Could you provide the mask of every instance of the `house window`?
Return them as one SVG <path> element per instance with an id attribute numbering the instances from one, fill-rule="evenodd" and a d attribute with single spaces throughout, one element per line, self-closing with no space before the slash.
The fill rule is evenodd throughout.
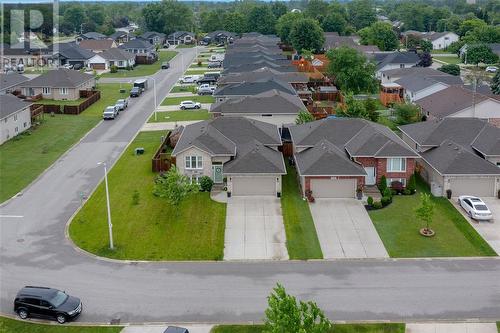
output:
<path id="1" fill-rule="evenodd" d="M 68 93 L 68 88 L 60 88 L 60 94 L 63 95 L 67 95 Z"/>
<path id="2" fill-rule="evenodd" d="M 406 179 L 404 178 L 387 178 L 387 185 L 389 188 L 392 184 L 392 183 L 396 181 L 402 183 L 403 187 L 406 187 Z"/>
<path id="3" fill-rule="evenodd" d="M 23 124 L 25 129 L 27 126 L 27 122 L 23 122 L 25 123 Z"/>
<path id="4" fill-rule="evenodd" d="M 387 172 L 402 172 L 406 171 L 406 159 L 404 158 L 388 158 L 387 161 Z"/>
<path id="5" fill-rule="evenodd" d="M 49 87 L 43 87 L 42 90 L 42 94 L 45 95 L 49 95 L 51 92 L 51 88 Z"/>
<path id="6" fill-rule="evenodd" d="M 185 159 L 185 168 L 188 169 L 202 169 L 203 167 L 203 165 L 202 156 L 186 156 Z"/>
<path id="7" fill-rule="evenodd" d="M 123 67 L 123 61 L 120 61 L 118 62 L 120 67 Z"/>

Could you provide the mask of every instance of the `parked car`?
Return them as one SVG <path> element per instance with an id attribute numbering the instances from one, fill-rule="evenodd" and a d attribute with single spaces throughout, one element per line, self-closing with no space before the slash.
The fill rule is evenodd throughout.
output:
<path id="1" fill-rule="evenodd" d="M 197 84 L 200 85 L 206 84 L 213 85 L 217 82 L 219 75 L 210 75 L 210 73 L 206 73 L 202 78 L 197 81 Z"/>
<path id="2" fill-rule="evenodd" d="M 200 95 L 212 95 L 216 88 L 216 86 L 208 84 L 202 84 L 198 89 L 197 94 Z"/>
<path id="3" fill-rule="evenodd" d="M 169 62 L 163 62 L 161 66 L 161 69 L 169 69 L 170 67 L 170 66 Z"/>
<path id="4" fill-rule="evenodd" d="M 179 105 L 179 106 L 181 110 L 190 109 L 200 109 L 201 107 L 201 103 L 192 101 L 182 101 Z"/>
<path id="5" fill-rule="evenodd" d="M 498 71 L 498 67 L 494 66 L 489 66 L 485 68 L 486 72 L 492 73 L 496 73 Z"/>
<path id="6" fill-rule="evenodd" d="M 118 99 L 115 105 L 118 109 L 118 111 L 120 111 L 125 110 L 128 106 L 128 98 L 124 99 Z"/>
<path id="7" fill-rule="evenodd" d="M 207 68 L 220 68 L 221 66 L 221 62 L 219 61 L 210 61 L 208 64 Z"/>
<path id="8" fill-rule="evenodd" d="M 197 82 L 197 78 L 196 76 L 192 76 L 186 75 L 188 76 L 181 77 L 179 80 L 180 83 L 195 83 Z"/>
<path id="9" fill-rule="evenodd" d="M 169 48 L 170 46 L 170 45 L 167 41 L 163 46 L 163 48 Z"/>
<path id="10" fill-rule="evenodd" d="M 142 90 L 138 87 L 133 87 L 130 92 L 130 97 L 138 97 L 142 94 Z"/>
<path id="11" fill-rule="evenodd" d="M 74 65 L 73 64 L 73 69 L 76 70 L 80 70 L 83 66 L 79 63 L 78 63 Z"/>
<path id="12" fill-rule="evenodd" d="M 493 217 L 492 213 L 484 202 L 480 198 L 473 196 L 459 196 L 458 201 L 459 205 L 466 211 L 470 218 L 477 220 L 491 220 Z"/>
<path id="13" fill-rule="evenodd" d="M 103 113 L 103 119 L 115 119 L 118 115 L 119 112 L 117 107 L 116 105 L 114 106 L 107 106 Z"/>
<path id="14" fill-rule="evenodd" d="M 31 316 L 36 317 L 42 317 L 55 319 L 61 324 L 65 323 L 68 320 L 76 318 L 82 312 L 82 303 L 79 298 L 67 295 L 64 291 L 56 289 L 44 287 L 26 286 L 18 292 L 14 301 L 14 310 L 21 319 L 26 319 Z"/>
<path id="15" fill-rule="evenodd" d="M 74 66 L 70 64 L 64 64 L 62 67 L 62 68 L 67 69 L 73 69 Z"/>
<path id="16" fill-rule="evenodd" d="M 189 330 L 185 328 L 176 326 L 168 326 L 167 329 L 165 329 L 163 333 L 189 333 Z"/>

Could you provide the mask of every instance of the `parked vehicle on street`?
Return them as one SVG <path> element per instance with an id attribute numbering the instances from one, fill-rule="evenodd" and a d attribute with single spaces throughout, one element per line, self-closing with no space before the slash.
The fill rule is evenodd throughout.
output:
<path id="1" fill-rule="evenodd" d="M 216 86 L 214 85 L 206 84 L 202 84 L 198 89 L 197 94 L 200 95 L 212 95 L 216 88 Z"/>
<path id="2" fill-rule="evenodd" d="M 103 119 L 115 119 L 118 115 L 119 112 L 117 107 L 116 105 L 114 106 L 107 106 L 103 113 Z"/>
<path id="3" fill-rule="evenodd" d="M 223 53 L 215 53 L 210 56 L 209 61 L 223 61 L 225 57 L 225 54 Z"/>
<path id="4" fill-rule="evenodd" d="M 220 76 L 220 73 L 215 72 L 213 73 L 205 73 L 205 75 L 200 79 L 197 82 L 198 85 L 208 84 L 211 85 L 215 85 L 215 84 Z"/>
<path id="5" fill-rule="evenodd" d="M 167 329 L 165 329 L 163 333 L 189 333 L 189 330 L 185 328 L 176 326 L 168 326 Z"/>
<path id="6" fill-rule="evenodd" d="M 139 80 L 135 80 L 133 84 L 133 87 L 137 87 L 141 89 L 141 92 L 144 92 L 148 87 L 148 80 L 146 79 L 137 79 Z"/>
<path id="7" fill-rule="evenodd" d="M 182 101 L 179 105 L 179 106 L 181 110 L 190 109 L 200 109 L 201 107 L 201 103 L 192 101 Z"/>
<path id="8" fill-rule="evenodd" d="M 208 61 L 208 66 L 206 67 L 211 68 L 220 68 L 222 65 L 220 61 L 210 61 L 209 63 Z"/>
<path id="9" fill-rule="evenodd" d="M 458 201 L 459 205 L 465 210 L 471 219 L 480 220 L 491 220 L 493 217 L 492 213 L 485 203 L 479 198 L 474 196 L 459 196 Z"/>
<path id="10" fill-rule="evenodd" d="M 161 66 L 161 69 L 169 69 L 170 67 L 170 66 L 169 62 L 163 62 Z"/>
<path id="11" fill-rule="evenodd" d="M 492 73 L 496 73 L 498 71 L 498 67 L 494 66 L 489 66 L 485 68 L 486 72 Z"/>
<path id="12" fill-rule="evenodd" d="M 68 320 L 76 318 L 82 312 L 82 303 L 79 298 L 67 295 L 64 291 L 52 288 L 31 286 L 26 286 L 18 292 L 14 301 L 14 310 L 21 319 L 26 319 L 31 316 L 36 317 L 55 319 L 61 324 L 65 323 Z"/>
<path id="13" fill-rule="evenodd" d="M 197 81 L 197 77 L 195 76 L 186 75 L 186 76 L 181 77 L 179 80 L 180 83 L 196 83 Z"/>
<path id="14" fill-rule="evenodd" d="M 118 111 L 120 111 L 125 110 L 128 106 L 128 98 L 124 99 L 118 99 L 115 105 L 118 109 Z"/>
<path id="15" fill-rule="evenodd" d="M 138 87 L 133 87 L 130 92 L 130 97 L 138 97 L 142 94 L 142 90 Z"/>

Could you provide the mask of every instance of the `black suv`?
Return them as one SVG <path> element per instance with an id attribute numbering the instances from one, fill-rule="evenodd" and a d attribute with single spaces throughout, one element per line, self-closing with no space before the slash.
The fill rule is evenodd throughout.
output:
<path id="1" fill-rule="evenodd" d="M 21 319 L 25 319 L 31 316 L 54 318 L 61 324 L 65 323 L 67 320 L 76 318 L 82 312 L 82 302 L 78 298 L 67 295 L 65 292 L 51 288 L 30 286 L 26 286 L 19 291 L 14 302 L 14 311 L 18 314 Z"/>
<path id="2" fill-rule="evenodd" d="M 139 97 L 141 95 L 142 91 L 139 87 L 133 87 L 130 92 L 130 97 Z"/>

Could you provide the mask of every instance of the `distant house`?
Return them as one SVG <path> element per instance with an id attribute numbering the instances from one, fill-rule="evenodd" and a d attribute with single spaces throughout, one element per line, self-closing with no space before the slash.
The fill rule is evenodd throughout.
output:
<path id="1" fill-rule="evenodd" d="M 61 43 L 55 44 L 53 48 L 54 52 L 53 58 L 55 62 L 56 66 L 70 65 L 75 66 L 80 66 L 81 68 L 88 67 L 90 59 L 95 55 L 92 51 L 82 48 L 78 44 L 74 43 Z"/>
<path id="2" fill-rule="evenodd" d="M 99 70 L 107 70 L 111 68 L 111 66 L 115 66 L 118 68 L 123 69 L 135 66 L 135 55 L 125 50 L 117 48 L 112 48 L 97 54 L 89 60 L 89 66 L 94 69 Z"/>
<path id="3" fill-rule="evenodd" d="M 376 77 L 380 80 L 382 76 L 382 72 L 392 69 L 403 68 L 407 68 L 416 66 L 420 61 L 419 56 L 414 52 L 402 52 L 396 51 L 394 52 L 387 52 L 373 53 L 370 58 L 376 63 Z"/>
<path id="4" fill-rule="evenodd" d="M 106 39 L 107 37 L 106 35 L 96 32 L 88 32 L 86 33 L 77 35 L 75 39 L 77 43 L 81 42 L 83 40 L 95 40 Z"/>
<path id="5" fill-rule="evenodd" d="M 34 48 L 28 43 L 20 43 L 11 47 L 9 44 L 1 43 L 0 41 L 0 56 L 1 54 L 0 69 L 5 70 L 15 68 L 18 64 L 22 64 L 26 67 L 39 66 L 45 66 L 51 63 L 53 54 L 52 47 L 45 46 L 41 48 Z"/>
<path id="6" fill-rule="evenodd" d="M 259 52 L 256 52 L 251 54 L 242 54 L 242 56 L 237 56 L 225 57 L 223 61 L 223 68 L 235 67 L 237 66 L 257 63 L 268 62 L 280 66 L 290 66 L 290 61 L 285 56 L 281 55 L 282 56 L 274 55 L 269 55 L 263 54 Z"/>
<path id="7" fill-rule="evenodd" d="M 262 80 L 251 82 L 245 82 L 233 84 L 229 84 L 218 88 L 214 91 L 213 96 L 217 99 L 215 100 L 221 102 L 226 99 L 233 98 L 239 98 L 256 95 L 273 90 L 293 95 L 297 94 L 292 86 L 288 83 L 274 79 L 270 80 Z"/>
<path id="8" fill-rule="evenodd" d="M 452 196 L 471 195 L 490 197 L 496 196 L 497 192 L 500 188 L 500 129 L 483 120 L 475 118 L 446 118 L 442 120 L 422 122 L 399 127 L 402 133 L 402 138 L 406 142 L 420 154 L 421 158 L 418 163 L 421 167 L 421 176 L 429 183 L 432 193 L 437 196 L 445 196 L 447 190 L 451 190 Z"/>
<path id="9" fill-rule="evenodd" d="M 116 42 L 114 40 L 108 39 L 102 39 L 96 40 L 91 39 L 87 40 L 82 40 L 79 44 L 80 47 L 87 50 L 91 51 L 95 53 L 99 53 L 112 48 L 116 48 L 117 46 Z"/>
<path id="10" fill-rule="evenodd" d="M 447 31 L 443 32 L 423 32 L 415 31 L 411 30 L 403 33 L 403 44 L 404 44 L 406 36 L 412 35 L 431 42 L 434 50 L 440 50 L 448 48 L 450 44 L 459 40 L 459 36 L 456 33 Z"/>
<path id="11" fill-rule="evenodd" d="M 165 44 L 166 36 L 165 34 L 153 31 L 149 31 L 147 32 L 146 32 L 140 36 L 142 38 L 149 41 L 151 44 L 155 45 L 159 45 L 163 46 Z"/>
<path id="12" fill-rule="evenodd" d="M 10 94 L 2 94 L 0 97 L 0 144 L 2 144 L 13 137 L 23 132 L 31 127 L 31 115 L 30 106 L 33 104 L 30 102 L 26 102 Z"/>
<path id="13" fill-rule="evenodd" d="M 191 44 L 196 41 L 195 40 L 195 34 L 187 31 L 177 31 L 167 36 L 167 42 L 171 45 L 187 44 Z"/>
<path id="14" fill-rule="evenodd" d="M 325 41 L 323 47 L 324 52 L 325 52 L 331 49 L 335 49 L 340 47 L 345 46 L 356 49 L 361 52 L 367 54 L 376 52 L 380 52 L 379 48 L 374 45 L 359 45 L 359 36 L 341 36 L 336 32 L 324 32 Z"/>
<path id="15" fill-rule="evenodd" d="M 405 76 L 395 81 L 395 83 L 402 87 L 404 90 L 405 99 L 410 102 L 414 102 L 445 89 L 452 85 L 462 85 L 463 83 L 459 76 L 454 76 L 444 73 L 446 75 L 436 76 L 423 76 L 413 75 Z"/>
<path id="16" fill-rule="evenodd" d="M 408 76 L 423 76 L 427 77 L 440 76 L 451 76 L 448 74 L 440 71 L 429 67 L 406 67 L 404 68 L 398 68 L 387 70 L 381 71 L 381 83 L 392 83 L 403 77 Z"/>
<path id="17" fill-rule="evenodd" d="M 135 34 L 131 32 L 119 31 L 115 31 L 114 33 L 108 36 L 108 39 L 110 39 L 114 41 L 119 45 L 120 45 L 127 42 L 132 39 L 136 38 Z"/>
<path id="18" fill-rule="evenodd" d="M 234 39 L 236 36 L 236 34 L 231 32 L 221 30 L 217 30 L 209 33 L 205 36 L 203 37 L 203 41 L 207 43 L 232 43 Z"/>
<path id="19" fill-rule="evenodd" d="M 0 73 L 0 95 L 7 94 L 11 93 L 17 90 L 19 90 L 20 85 L 25 82 L 30 80 L 29 79 L 29 78 L 23 75 L 15 73 L 10 74 L 6 74 Z"/>
<path id="20" fill-rule="evenodd" d="M 130 41 L 119 46 L 119 48 L 127 51 L 138 56 L 152 57 L 156 58 L 156 53 L 155 46 L 148 41 L 144 39 L 140 38 L 135 38 L 137 39 L 130 40 Z"/>
<path id="21" fill-rule="evenodd" d="M 41 94 L 44 99 L 65 100 L 75 100 L 79 99 L 79 91 L 92 89 L 95 85 L 95 79 L 93 75 L 83 73 L 79 71 L 67 69 L 58 69 L 56 70 L 51 70 L 29 81 L 22 83 L 20 86 L 24 95 L 28 97 L 36 96 Z"/>
<path id="22" fill-rule="evenodd" d="M 286 174 L 285 164 L 279 148 L 282 143 L 278 128 L 271 124 L 240 117 L 220 117 L 185 126 L 171 155 L 176 158 L 176 165 L 181 174 L 188 176 L 193 182 L 198 182 L 202 176 L 209 176 L 217 185 L 226 182 L 228 196 L 280 196 L 282 191 L 282 175 Z"/>

